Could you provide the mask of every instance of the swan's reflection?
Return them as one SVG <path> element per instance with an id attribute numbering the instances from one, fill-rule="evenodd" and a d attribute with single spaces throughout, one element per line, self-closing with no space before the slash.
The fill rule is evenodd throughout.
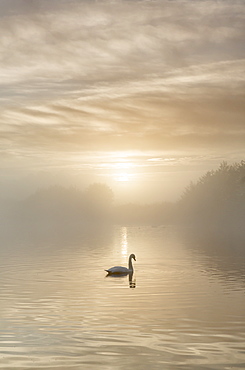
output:
<path id="1" fill-rule="evenodd" d="M 132 288 L 136 288 L 136 279 L 133 280 L 133 272 L 132 272 L 128 274 L 129 278 L 129 287 Z"/>
<path id="2" fill-rule="evenodd" d="M 129 288 L 136 288 L 136 281 L 135 277 L 133 280 L 133 272 L 129 272 L 131 273 L 126 273 L 116 274 L 112 275 L 114 274 L 107 274 L 106 277 L 115 278 L 122 278 L 128 276 Z"/>

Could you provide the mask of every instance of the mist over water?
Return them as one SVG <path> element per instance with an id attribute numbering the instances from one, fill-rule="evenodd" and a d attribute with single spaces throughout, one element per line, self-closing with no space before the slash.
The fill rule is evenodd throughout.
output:
<path id="1" fill-rule="evenodd" d="M 244 368 L 245 364 L 245 309 L 245 261 L 240 249 L 225 248 L 225 253 L 211 235 L 201 236 L 173 226 L 137 226 L 125 227 L 116 226 L 95 228 L 65 237 L 60 235 L 34 237 L 30 235 L 1 239 L 0 256 L 1 283 L 0 316 L 0 369 L 40 369 L 53 368 L 66 369 L 109 369 L 123 369 L 136 367 L 140 369 L 215 369 Z M 128 276 L 115 278 L 106 276 L 104 269 L 117 265 L 127 266 L 129 253 L 135 253 L 137 260 L 134 264 L 134 272 L 131 282 Z"/>

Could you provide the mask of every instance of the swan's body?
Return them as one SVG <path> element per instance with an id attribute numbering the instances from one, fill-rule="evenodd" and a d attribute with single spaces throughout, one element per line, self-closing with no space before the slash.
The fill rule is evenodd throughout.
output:
<path id="1" fill-rule="evenodd" d="M 128 268 L 120 266 L 116 266 L 104 271 L 107 271 L 109 275 L 116 274 L 126 275 L 130 273 L 132 274 L 133 273 L 133 269 L 132 260 L 133 258 L 136 262 L 136 258 L 134 254 L 129 255 Z"/>

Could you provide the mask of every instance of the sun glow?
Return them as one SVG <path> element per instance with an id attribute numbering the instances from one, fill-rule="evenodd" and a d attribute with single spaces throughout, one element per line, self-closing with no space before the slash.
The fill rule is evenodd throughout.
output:
<path id="1" fill-rule="evenodd" d="M 133 163 L 129 162 L 120 162 L 116 163 L 113 163 L 112 167 L 114 172 L 113 177 L 115 180 L 115 181 L 122 182 L 127 182 L 131 180 L 132 179 L 132 175 L 133 174 L 129 173 L 131 168 L 134 167 Z M 123 170 L 125 170 L 125 172 L 120 172 Z"/>
<path id="2" fill-rule="evenodd" d="M 130 176 L 126 173 L 121 173 L 117 175 L 116 174 L 115 179 L 117 181 L 126 182 L 130 180 Z"/>
<path id="3" fill-rule="evenodd" d="M 132 166 L 134 165 L 130 162 L 121 162 L 119 163 L 114 163 L 113 166 L 115 169 L 126 169 L 134 167 Z"/>

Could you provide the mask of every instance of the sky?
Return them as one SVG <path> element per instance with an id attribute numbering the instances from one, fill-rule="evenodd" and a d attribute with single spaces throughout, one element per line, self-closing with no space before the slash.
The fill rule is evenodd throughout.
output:
<path id="1" fill-rule="evenodd" d="M 146 203 L 158 201 L 177 200 L 190 181 L 195 181 L 208 170 L 217 168 L 223 160 L 233 163 L 245 159 L 245 0 L 103 0 L 0 0 L 0 197 L 25 196 L 41 187 L 56 184 L 67 186 L 85 187 L 94 182 L 106 183 L 111 187 L 118 201 L 134 201 Z"/>

